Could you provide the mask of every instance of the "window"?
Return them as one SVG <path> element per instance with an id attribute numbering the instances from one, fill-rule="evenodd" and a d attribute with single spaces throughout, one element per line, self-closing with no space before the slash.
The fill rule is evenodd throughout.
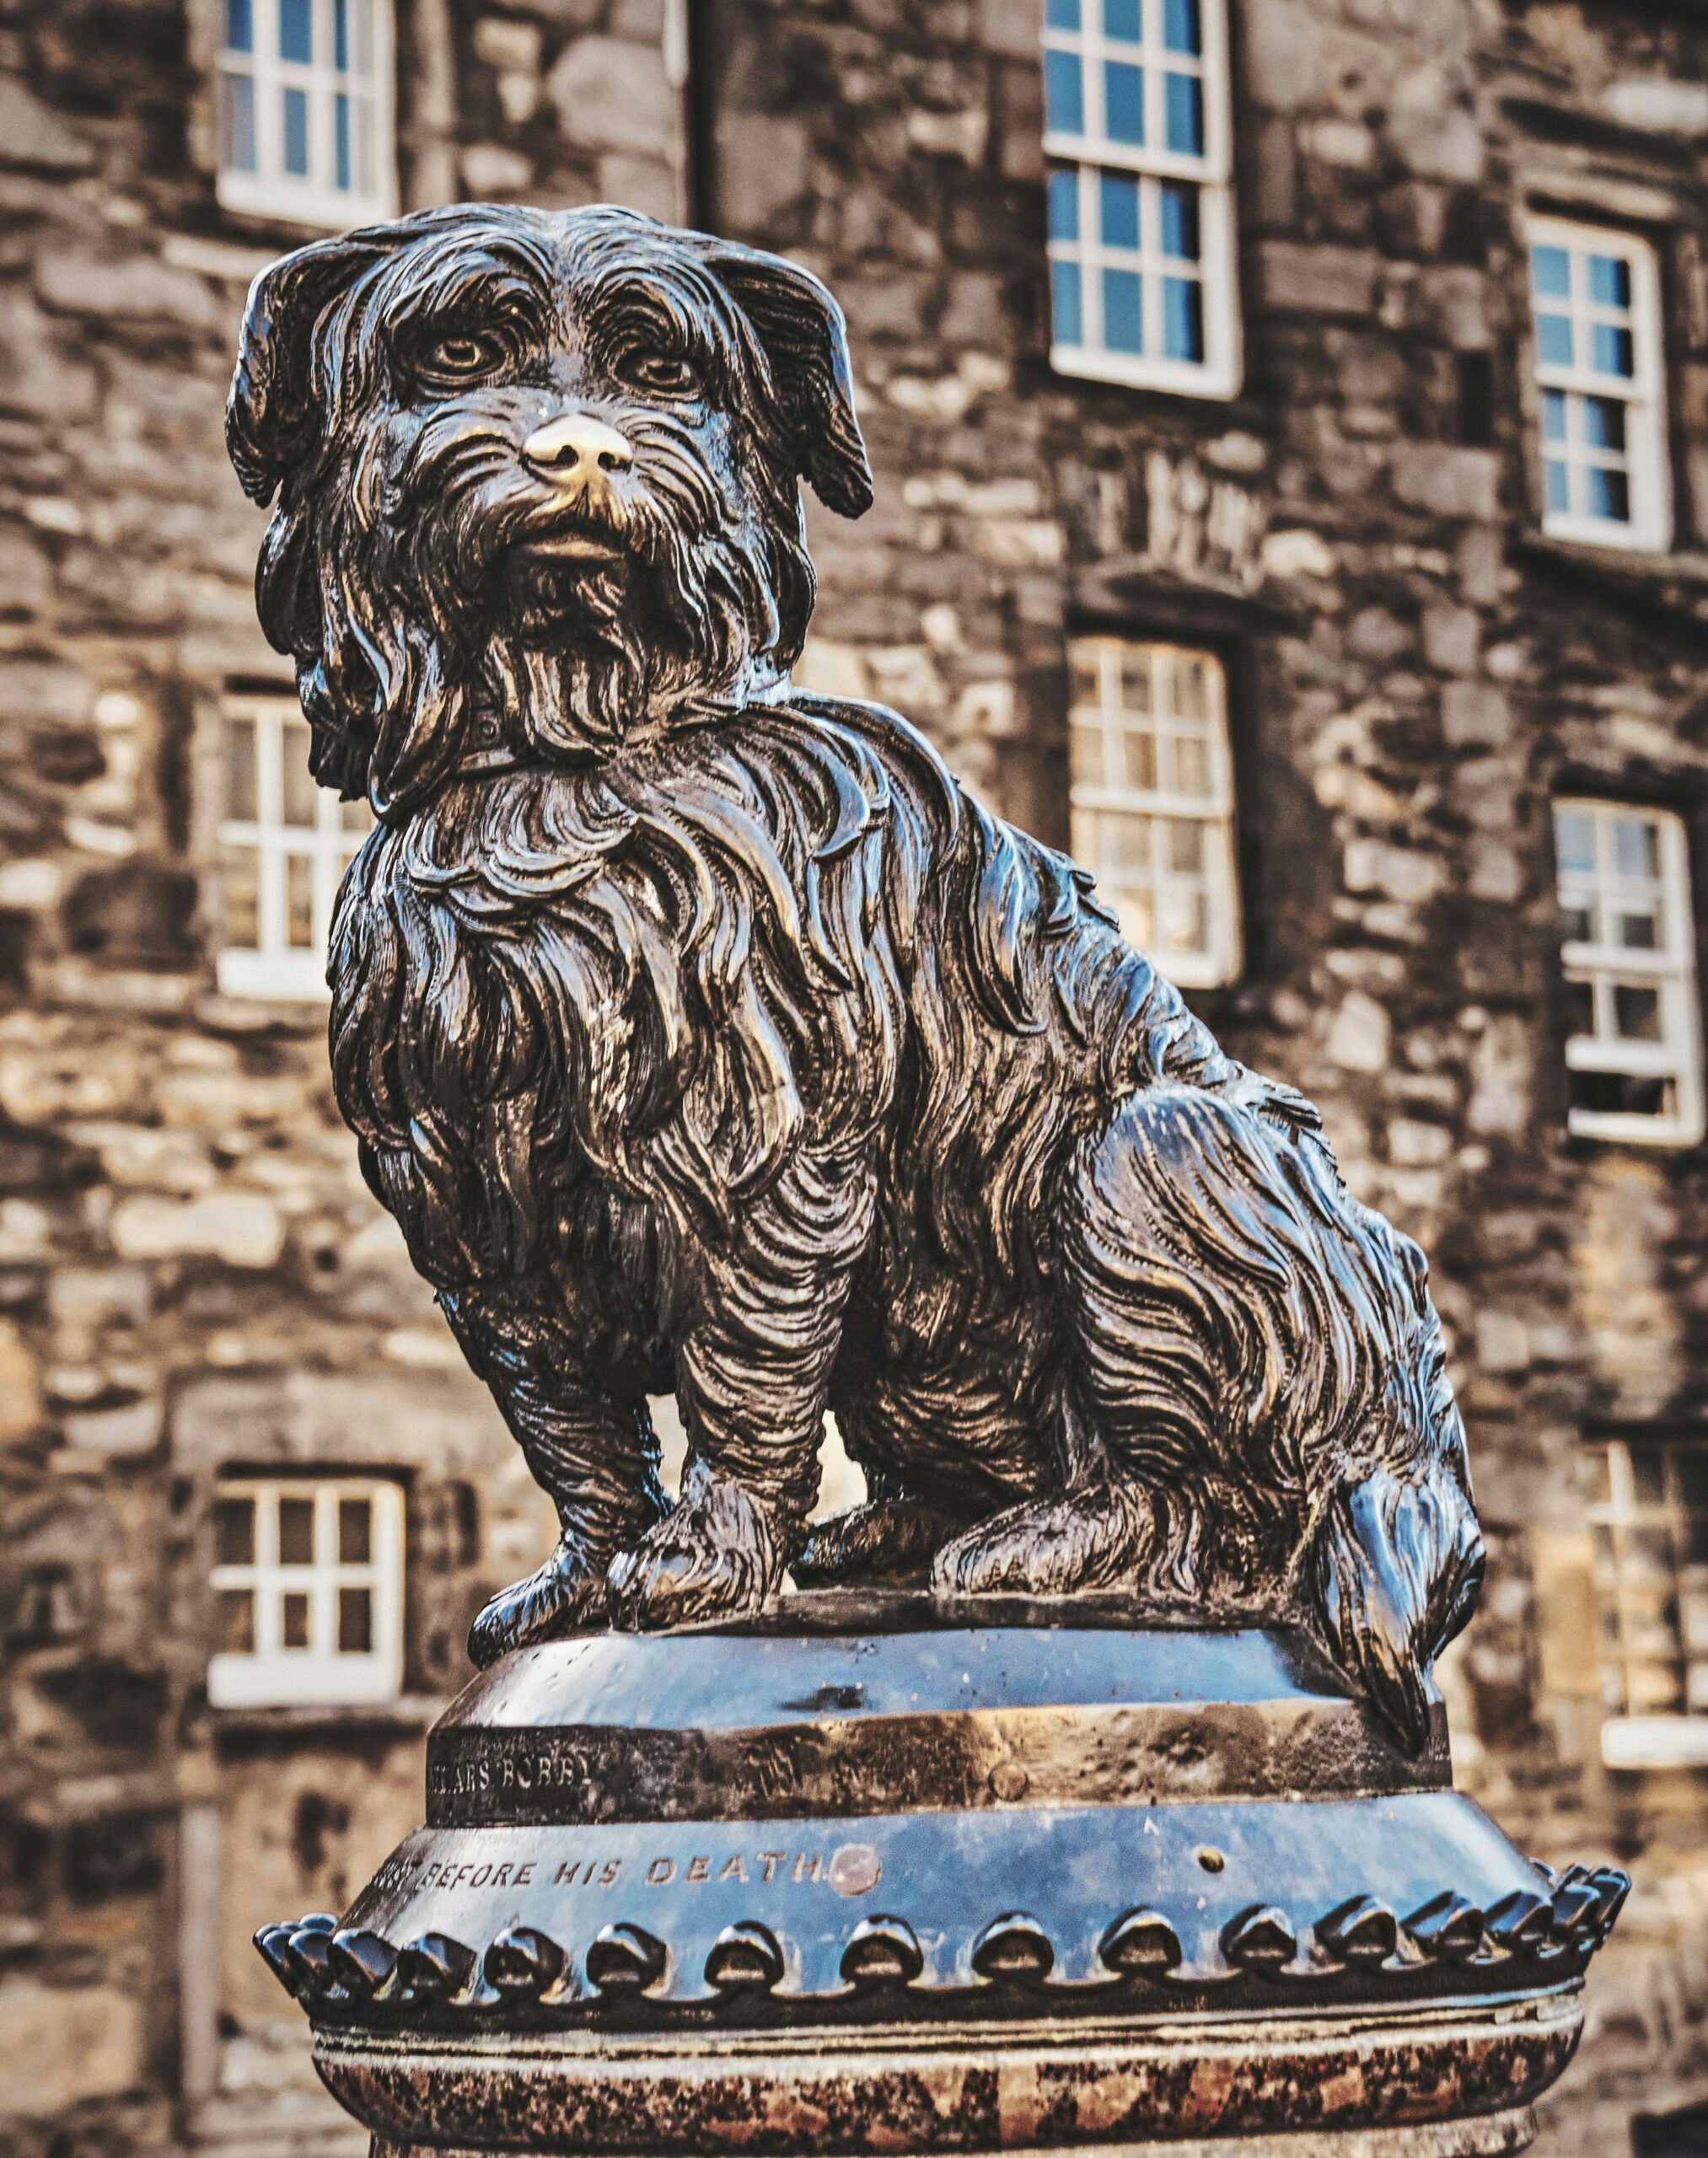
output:
<path id="1" fill-rule="evenodd" d="M 219 990 L 229 996 L 299 1001 L 325 1000 L 326 953 L 335 899 L 344 868 L 372 824 L 365 802 L 342 802 L 313 782 L 308 764 L 309 731 L 293 698 L 279 696 L 228 699 L 223 711 L 227 814 L 219 827 L 224 939 L 216 963 Z"/>
<path id="2" fill-rule="evenodd" d="M 1684 827 L 1676 814 L 1605 802 L 1561 799 L 1554 808 L 1564 965 L 1571 1028 L 1566 1047 L 1571 1131 L 1588 1136 L 1691 1145 L 1702 1136 L 1703 1109 L 1693 925 Z"/>
<path id="3" fill-rule="evenodd" d="M 1211 397 L 1233 396 L 1239 384 L 1238 327 L 1231 176 L 1231 132 L 1224 0 L 1045 0 L 1043 60 L 1045 89 L 1048 225 L 1053 325 L 1051 362 L 1058 372 Z"/>
<path id="4" fill-rule="evenodd" d="M 1126 937 L 1152 955 L 1166 974 L 1185 987 L 1205 987 L 1234 980 L 1241 965 L 1238 899 L 1234 856 L 1232 772 L 1222 666 L 1207 652 L 1101 636 L 1075 640 L 1070 647 L 1072 845 L 1075 855 L 1092 869 Z"/>
<path id="5" fill-rule="evenodd" d="M 1528 226 L 1535 360 L 1542 438 L 1544 532 L 1564 539 L 1654 550 L 1667 548 L 1671 537 L 1671 504 L 1666 444 L 1658 270 L 1654 250 L 1632 235 L 1543 219 Z"/>
<path id="6" fill-rule="evenodd" d="M 1593 1538 L 1601 1694 L 1610 1720 L 1603 1726 L 1603 1747 L 1608 1765 L 1624 1768 L 1708 1763 L 1708 1445 L 1620 1441 L 1608 1445 L 1602 1454 L 1600 1501 L 1589 1510 Z"/>
<path id="7" fill-rule="evenodd" d="M 218 199 L 228 208 L 275 219 L 340 228 L 392 216 L 395 208 L 392 105 L 392 44 L 389 0 L 223 0 L 223 44 L 218 61 L 219 148 Z"/>
<path id="8" fill-rule="evenodd" d="M 208 1666 L 208 1699 L 217 1707 L 368 1703 L 391 1699 L 400 1691 L 402 1661 L 403 1500 L 397 1484 L 371 1479 L 306 1481 L 246 1479 L 222 1481 L 215 1501 L 215 1563 L 212 1577 L 217 1611 L 217 1647 Z"/>

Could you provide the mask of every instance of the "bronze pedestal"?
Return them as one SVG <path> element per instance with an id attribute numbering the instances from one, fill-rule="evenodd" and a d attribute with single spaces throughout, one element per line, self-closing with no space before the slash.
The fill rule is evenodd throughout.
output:
<path id="1" fill-rule="evenodd" d="M 259 1945 L 313 2018 L 320 2072 L 388 2158 L 473 2150 L 658 2157 L 726 2149 L 773 2154 L 1082 2150 L 1151 2142 L 1295 2150 L 1481 2153 L 1522 2147 L 1533 2102 L 1571 2059 L 1583 1971 L 1625 1890 L 1611 1869 L 1549 1877 L 1452 1788 L 1442 1717 L 1424 1755 L 1408 1761 L 1301 1632 L 1134 1630 L 1098 1607 L 984 1606 L 945 1616 L 921 1597 L 824 1594 L 788 1597 L 770 1621 L 660 1638 L 610 1634 L 520 1651 L 474 1682 L 430 1738 L 427 1824 L 389 1858 L 345 1919 L 268 1929 Z"/>

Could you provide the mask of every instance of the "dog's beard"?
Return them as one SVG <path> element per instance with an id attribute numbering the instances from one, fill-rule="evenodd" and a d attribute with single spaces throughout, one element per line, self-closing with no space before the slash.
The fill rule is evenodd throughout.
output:
<path id="1" fill-rule="evenodd" d="M 508 437 L 469 429 L 465 414 L 422 428 L 394 478 L 371 458 L 356 475 L 334 553 L 349 566 L 336 582 L 379 684 L 384 717 L 373 750 L 379 799 L 400 802 L 424 792 L 481 730 L 527 754 L 607 754 L 641 726 L 742 698 L 787 668 L 798 649 L 812 593 L 792 491 L 766 503 L 764 518 L 708 472 L 685 433 L 661 415 L 625 420 L 636 446 L 636 481 L 626 489 L 623 523 L 608 528 L 618 550 L 610 557 L 563 559 L 530 545 L 577 518 L 577 504 L 543 492 L 520 468 Z"/>

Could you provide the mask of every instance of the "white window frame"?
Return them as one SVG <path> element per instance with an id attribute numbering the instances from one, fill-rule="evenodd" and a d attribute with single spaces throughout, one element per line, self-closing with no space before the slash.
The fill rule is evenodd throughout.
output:
<path id="1" fill-rule="evenodd" d="M 254 1648 L 249 1651 L 217 1651 L 208 1660 L 208 1699 L 214 1708 L 359 1704 L 391 1700 L 400 1693 L 403 1667 L 404 1500 L 398 1483 L 378 1477 L 287 1479 L 232 1475 L 218 1481 L 216 1497 L 254 1500 L 255 1548 L 250 1562 L 214 1565 L 210 1580 L 214 1591 L 250 1592 L 254 1598 Z M 289 1498 L 313 1501 L 314 1562 L 286 1566 L 278 1557 L 278 1505 Z M 370 1597 L 371 1645 L 365 1652 L 338 1648 L 338 1592 L 344 1588 L 366 1588 Z M 341 1500 L 358 1499 L 370 1504 L 369 1559 L 345 1562 L 338 1557 L 338 1510 Z M 282 1641 L 283 1598 L 287 1592 L 308 1597 L 309 1645 L 288 1649 Z"/>
<path id="2" fill-rule="evenodd" d="M 1162 973 L 1184 988 L 1218 987 L 1238 980 L 1243 967 L 1241 910 L 1235 835 L 1234 786 L 1223 667 L 1216 653 L 1196 647 L 1098 635 L 1074 638 L 1069 647 L 1070 679 L 1077 685 L 1083 673 L 1094 673 L 1098 690 L 1094 701 L 1075 694 L 1070 701 L 1069 729 L 1091 728 L 1104 740 L 1104 784 L 1074 778 L 1070 792 L 1074 855 L 1092 869 L 1112 907 L 1119 879 L 1116 866 L 1100 858 L 1104 817 L 1151 819 L 1152 917 L 1157 936 L 1148 950 Z M 1148 665 L 1157 786 L 1108 784 L 1109 745 L 1141 717 L 1121 703 L 1122 663 Z M 1170 892 L 1202 892 L 1206 937 L 1202 951 L 1170 949 L 1163 931 Z M 1173 776 L 1173 743 L 1176 736 L 1195 737 L 1206 743 L 1208 791 L 1202 795 L 1181 792 L 1161 783 Z M 1203 869 L 1196 874 L 1176 872 L 1163 862 L 1165 822 L 1177 818 L 1202 827 Z M 1207 717 L 1203 722 L 1179 719 L 1174 713 L 1173 674 L 1175 660 L 1183 657 L 1203 665 Z"/>
<path id="3" fill-rule="evenodd" d="M 1533 368 L 1537 394 L 1537 438 L 1543 485 L 1543 533 L 1576 543 L 1658 553 L 1670 547 L 1673 534 L 1672 481 L 1667 438 L 1665 358 L 1658 257 L 1652 244 L 1633 234 L 1558 218 L 1536 217 L 1526 221 L 1527 273 L 1531 298 Z M 1590 514 L 1578 499 L 1582 474 L 1593 464 L 1624 470 L 1627 476 L 1629 518 L 1624 521 Z M 1588 333 L 1598 322 L 1629 326 L 1633 341 L 1633 374 L 1605 374 L 1582 362 L 1591 349 Z M 1599 453 L 1580 438 L 1584 399 L 1609 400 L 1625 407 L 1625 450 Z M 1627 264 L 1631 289 L 1629 310 L 1595 302 L 1587 293 L 1587 262 L 1591 255 L 1610 257 Z M 1536 293 L 1533 250 L 1541 246 L 1562 249 L 1571 261 L 1569 298 L 1545 298 Z M 1543 359 L 1539 317 L 1566 314 L 1574 326 L 1572 366 Z M 1565 400 L 1567 456 L 1551 458 L 1545 408 L 1550 391 Z M 1549 463 L 1566 463 L 1570 492 L 1566 510 L 1548 507 Z"/>
<path id="4" fill-rule="evenodd" d="M 338 230 L 395 216 L 397 207 L 395 97 L 395 39 L 391 0 L 346 0 L 351 7 L 368 9 L 370 50 L 367 71 L 340 73 L 334 66 L 334 16 L 341 0 L 311 0 L 313 60 L 306 64 L 280 57 L 280 0 L 250 0 L 251 50 L 245 53 L 228 47 L 228 0 L 219 0 L 218 76 L 220 146 L 216 198 L 227 209 L 275 221 Z M 368 106 L 369 185 L 341 188 L 336 183 L 334 100 L 341 92 Z M 247 77 L 253 85 L 254 169 L 228 164 L 225 113 L 233 79 Z M 282 101 L 286 89 L 301 89 L 307 96 L 309 171 L 304 176 L 286 171 Z"/>
<path id="5" fill-rule="evenodd" d="M 1574 1135 L 1673 1147 L 1696 1144 L 1705 1134 L 1701 1031 L 1687 832 L 1677 813 L 1621 801 L 1572 796 L 1558 797 L 1554 803 L 1559 901 L 1563 914 L 1591 910 L 1592 939 L 1562 939 L 1561 966 L 1567 982 L 1591 986 L 1597 1032 L 1570 1035 L 1564 1050 L 1567 1069 L 1672 1081 L 1674 1090 L 1674 1111 L 1658 1117 L 1570 1106 L 1567 1127 Z M 1614 1031 L 1614 990 L 1619 985 L 1653 988 L 1658 995 L 1661 1039 L 1652 1042 L 1623 1039 Z M 1619 872 L 1613 828 L 1620 819 L 1640 819 L 1657 828 L 1657 877 Z M 1568 868 L 1559 839 L 1560 819 L 1571 813 L 1588 815 L 1594 824 L 1595 870 Z M 1625 911 L 1639 915 L 1652 910 L 1658 926 L 1656 949 L 1637 949 L 1612 941 L 1609 921 L 1623 901 Z"/>
<path id="6" fill-rule="evenodd" d="M 217 985 L 224 996 L 272 1001 L 325 1002 L 329 994 L 325 974 L 330 922 L 343 871 L 370 829 L 352 829 L 344 822 L 346 807 L 330 788 L 316 789 L 314 826 L 293 826 L 285 822 L 283 777 L 286 758 L 307 758 L 310 733 L 293 695 L 231 695 L 222 702 L 222 770 L 228 772 L 229 723 L 251 723 L 255 731 L 257 818 L 252 820 L 226 817 L 218 824 L 216 835 L 222 848 L 254 852 L 258 857 L 258 942 L 253 947 L 223 943 L 216 958 Z M 306 947 L 288 942 L 287 860 L 293 856 L 309 860 L 312 942 Z"/>
<path id="7" fill-rule="evenodd" d="M 1603 1705 L 1619 1709 L 1602 1724 L 1602 1753 L 1606 1766 L 1624 1769 L 1708 1766 L 1708 1564 L 1691 1560 L 1688 1549 L 1691 1521 L 1676 1463 L 1686 1446 L 1659 1441 L 1664 1490 L 1662 1500 L 1638 1498 L 1628 1441 L 1614 1440 L 1606 1446 L 1609 1497 L 1587 1509 L 1587 1520 L 1598 1539 L 1595 1559 L 1598 1671 Z M 1662 1600 L 1652 1577 L 1646 1594 L 1625 1540 L 1634 1533 L 1667 1542 L 1669 1578 L 1677 1614 L 1676 1632 L 1665 1645 L 1644 1640 L 1640 1631 L 1645 1614 Z M 1685 1706 L 1658 1711 L 1633 1704 L 1633 1670 L 1660 1663 L 1682 1667 Z M 1603 1621 L 1612 1614 L 1617 1644 L 1609 1644 Z"/>
<path id="8" fill-rule="evenodd" d="M 1198 0 L 1201 53 L 1196 56 L 1163 51 L 1157 31 L 1163 0 L 1142 0 L 1142 46 L 1112 42 L 1103 36 L 1103 0 L 1082 0 L 1080 31 L 1041 29 L 1042 50 L 1071 51 L 1081 58 L 1085 133 L 1070 135 L 1045 126 L 1043 146 L 1046 157 L 1078 174 L 1078 239 L 1048 241 L 1049 262 L 1073 261 L 1080 265 L 1082 342 L 1069 345 L 1055 337 L 1052 314 L 1051 368 L 1064 375 L 1224 400 L 1238 394 L 1243 367 L 1233 184 L 1232 115 L 1226 0 Z M 1181 264 L 1157 251 L 1160 181 L 1189 181 L 1197 188 L 1199 228 L 1198 282 L 1200 293 L 1205 356 L 1201 362 L 1168 358 L 1162 354 L 1163 277 L 1180 275 Z M 1101 344 L 1102 271 L 1106 266 L 1138 271 L 1142 281 L 1144 353 L 1110 352 Z M 1111 142 L 1104 127 L 1103 62 L 1107 56 L 1143 67 L 1146 145 Z M 1140 180 L 1140 250 L 1136 254 L 1104 247 L 1098 220 L 1098 178 L 1106 170 Z M 1164 144 L 1165 73 L 1195 74 L 1202 83 L 1203 153 L 1172 152 Z"/>

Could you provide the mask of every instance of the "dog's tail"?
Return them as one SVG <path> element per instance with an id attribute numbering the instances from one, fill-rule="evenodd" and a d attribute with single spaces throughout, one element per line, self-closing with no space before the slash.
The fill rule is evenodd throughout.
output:
<path id="1" fill-rule="evenodd" d="M 1306 1554 L 1307 1579 L 1331 1651 L 1411 1757 L 1421 1753 L 1429 1741 L 1434 1695 L 1428 1673 L 1434 1657 L 1461 1629 L 1471 1614 L 1484 1571 L 1484 1548 L 1469 1497 L 1445 1463 L 1426 1463 L 1415 1480 L 1382 1465 L 1339 1485 L 1324 1505 Z"/>

